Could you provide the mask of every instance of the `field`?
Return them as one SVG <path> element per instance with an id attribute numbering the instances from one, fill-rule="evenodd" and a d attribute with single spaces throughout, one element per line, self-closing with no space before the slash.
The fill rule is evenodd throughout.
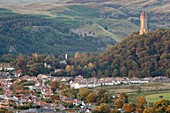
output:
<path id="1" fill-rule="evenodd" d="M 147 102 L 151 102 L 151 103 L 159 100 L 163 98 L 167 100 L 170 100 L 170 92 L 166 93 L 161 93 L 148 95 L 146 97 Z"/>
<path id="2" fill-rule="evenodd" d="M 170 83 L 149 83 L 147 84 L 140 84 L 126 85 L 110 86 L 101 86 L 108 90 L 114 95 L 116 95 L 122 92 L 123 92 L 127 93 L 129 102 L 134 103 L 135 103 L 137 98 L 140 96 L 145 96 L 147 100 L 147 102 L 152 103 L 156 101 L 161 99 L 160 96 L 164 96 L 162 97 L 168 100 L 170 100 L 170 87 L 169 89 Z"/>

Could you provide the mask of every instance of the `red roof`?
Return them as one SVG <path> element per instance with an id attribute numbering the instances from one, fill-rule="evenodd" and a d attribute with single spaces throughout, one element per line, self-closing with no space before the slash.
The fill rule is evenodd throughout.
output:
<path id="1" fill-rule="evenodd" d="M 45 106 L 46 104 L 46 102 L 39 102 L 40 107 L 41 106 Z"/>

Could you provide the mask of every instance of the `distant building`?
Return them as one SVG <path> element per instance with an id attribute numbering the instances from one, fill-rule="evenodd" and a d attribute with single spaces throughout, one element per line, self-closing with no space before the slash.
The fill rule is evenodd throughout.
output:
<path id="1" fill-rule="evenodd" d="M 65 60 L 69 59 L 68 58 L 68 54 L 65 54 Z"/>
<path id="2" fill-rule="evenodd" d="M 139 32 L 140 35 L 145 34 L 148 32 L 147 19 L 148 19 L 147 14 L 145 11 L 143 11 L 140 16 L 140 34 Z"/>

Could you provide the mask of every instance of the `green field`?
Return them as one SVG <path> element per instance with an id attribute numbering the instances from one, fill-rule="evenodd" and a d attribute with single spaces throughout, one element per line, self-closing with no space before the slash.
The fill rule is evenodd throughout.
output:
<path id="1" fill-rule="evenodd" d="M 101 86 L 105 89 L 109 91 L 113 95 L 117 95 L 121 93 L 121 92 L 125 92 L 128 96 L 128 102 L 132 103 L 136 103 L 136 99 L 141 96 L 145 96 L 147 101 L 147 102 L 152 103 L 157 101 L 158 100 L 163 99 L 158 96 L 163 96 L 163 98 L 167 99 L 165 100 L 170 100 L 170 88 L 169 90 L 170 83 L 166 83 L 154 82 L 155 83 L 140 84 L 126 85 L 109 86 Z M 95 90 L 99 90 L 100 88 L 101 87 L 97 87 L 96 89 L 95 87 Z M 140 91 L 139 93 L 139 89 L 140 87 Z"/>
<path id="2" fill-rule="evenodd" d="M 170 92 L 166 93 L 153 94 L 146 96 L 147 103 L 148 102 L 152 102 L 150 103 L 155 102 L 159 100 L 163 98 L 160 98 L 160 96 L 163 96 L 164 99 L 169 100 L 170 100 Z"/>

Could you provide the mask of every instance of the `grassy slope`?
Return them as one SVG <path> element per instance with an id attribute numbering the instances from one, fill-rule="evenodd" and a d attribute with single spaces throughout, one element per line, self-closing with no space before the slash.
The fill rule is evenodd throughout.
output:
<path id="1" fill-rule="evenodd" d="M 83 3 L 75 2 L 67 3 L 72 0 L 58 0 L 54 3 L 49 2 L 44 3 L 18 4 L 17 5 L 1 4 L 0 7 L 5 8 L 7 8 L 19 13 L 26 14 L 40 14 L 47 15 L 53 18 L 59 17 L 63 17 L 67 18 L 67 22 L 70 23 L 72 22 L 72 19 L 75 19 L 75 23 L 71 23 L 74 24 L 80 24 L 78 25 L 74 25 L 78 28 L 83 30 L 87 30 L 88 27 L 88 29 L 93 31 L 100 37 L 110 36 L 118 42 L 125 36 L 129 34 L 130 32 L 139 30 L 139 26 L 134 24 L 130 21 L 128 19 L 129 17 L 134 18 L 138 20 L 139 15 L 142 10 L 147 10 L 148 12 L 157 13 L 163 11 L 163 13 L 169 13 L 170 11 L 169 7 L 170 3 L 163 2 L 159 2 L 155 0 L 148 0 L 150 1 L 144 0 L 131 0 L 123 1 L 125 0 L 114 1 L 110 0 L 103 2 L 89 2 Z M 163 24 L 160 22 L 152 22 L 151 21 L 150 26 L 154 28 L 159 27 L 167 27 L 169 26 L 168 22 L 167 24 Z M 79 22 L 82 17 L 83 19 L 82 21 L 90 20 L 93 24 L 89 24 L 87 23 L 86 25 L 82 24 L 76 22 L 76 18 Z M 125 16 L 125 18 L 114 18 L 115 15 L 118 15 Z M 156 16 L 152 16 L 151 19 L 153 21 L 157 20 Z M 105 26 L 107 26 L 107 30 L 104 30 Z"/>
<path id="2" fill-rule="evenodd" d="M 6 54 L 10 52 L 10 47 L 15 48 L 13 52 L 30 54 L 35 52 L 38 53 L 51 53 L 55 54 L 55 53 L 59 54 L 64 53 L 87 52 L 99 52 L 104 50 L 108 47 L 106 46 L 114 45 L 116 42 L 108 37 L 106 38 L 84 37 L 82 37 L 72 33 L 70 33 L 68 28 L 76 28 L 80 26 L 78 25 L 82 25 L 84 26 L 93 24 L 93 22 L 89 19 L 79 16 L 81 17 L 75 16 L 77 17 L 63 15 L 55 18 L 49 18 L 48 16 L 44 15 L 23 15 L 16 13 L 11 12 L 11 10 L 0 8 L 0 17 L 1 15 L 0 22 L 0 46 L 1 46 L 0 50 L 0 54 Z M 101 29 L 103 30 L 102 26 Z M 103 33 L 102 30 L 101 33 Z"/>

